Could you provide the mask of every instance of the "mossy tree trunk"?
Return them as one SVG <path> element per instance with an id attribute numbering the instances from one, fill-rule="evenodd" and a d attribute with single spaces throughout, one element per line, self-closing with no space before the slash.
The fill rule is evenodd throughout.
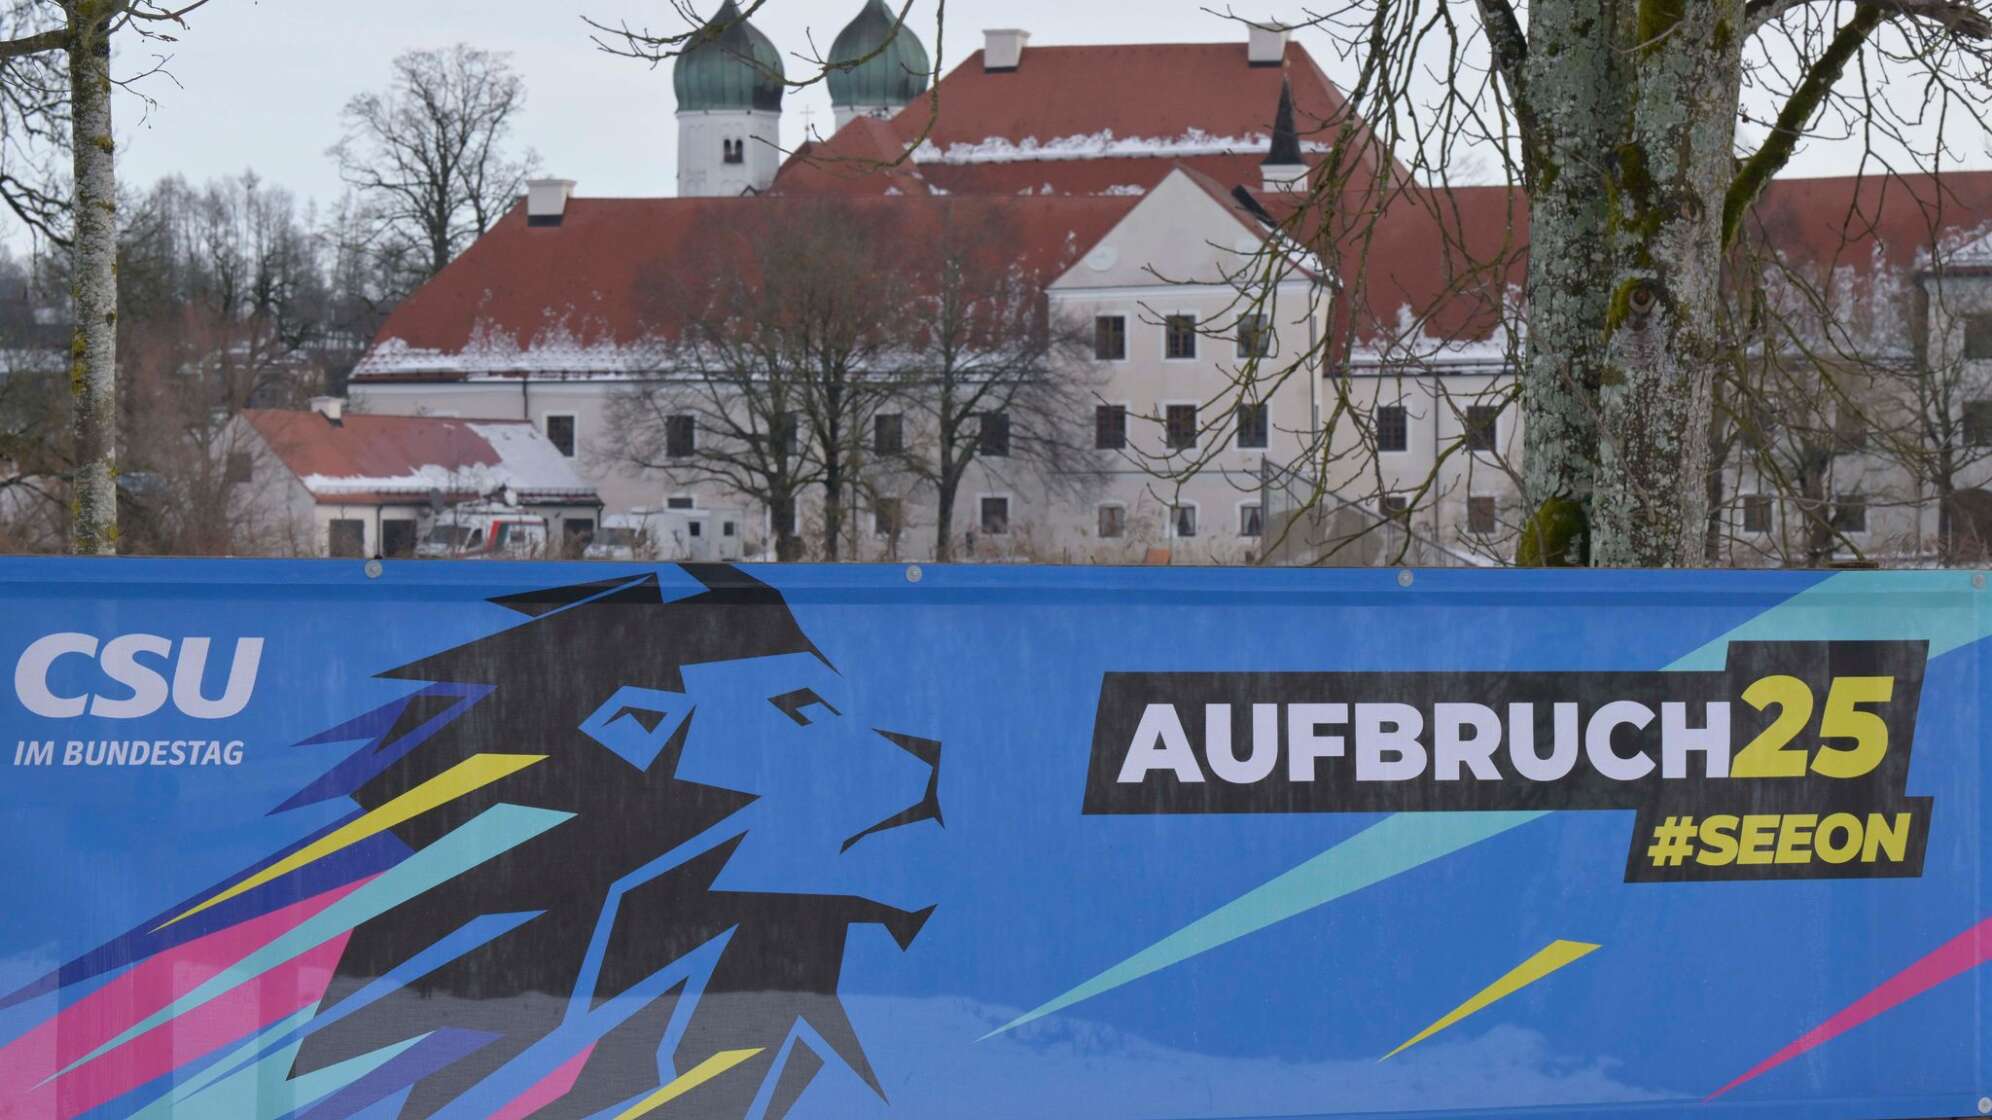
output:
<path id="1" fill-rule="evenodd" d="M 1609 161 L 1611 295 L 1603 322 L 1608 354 L 1600 391 L 1599 481 L 1592 507 L 1594 563 L 1604 566 L 1670 566 L 1702 563 L 1710 458 L 1707 438 L 1716 373 L 1724 349 L 1719 331 L 1725 203 L 1735 177 L 1734 150 L 1741 65 L 1742 0 L 1641 0 L 1629 49 L 1634 73 L 1628 127 Z"/>
<path id="2" fill-rule="evenodd" d="M 1712 399 L 1723 348 L 1719 325 L 1724 253 L 1749 205 L 1790 155 L 1791 145 L 1876 17 L 1866 7 L 1849 23 L 1840 55 L 1821 58 L 1781 117 L 1782 132 L 1738 169 L 1735 152 L 1746 0 L 1536 0 L 1525 37 L 1505 0 L 1479 0 L 1521 126 L 1531 206 L 1527 347 L 1522 392 L 1526 438 L 1525 490 L 1531 511 L 1517 557 L 1523 563 L 1670 566 L 1706 562 Z"/>
<path id="3" fill-rule="evenodd" d="M 1605 359 L 1605 341 L 1597 327 L 1605 314 L 1610 290 L 1598 282 L 1609 270 L 1606 164 L 1597 157 L 1616 143 L 1623 114 L 1623 78 L 1619 53 L 1598 47 L 1619 41 L 1619 0 L 1544 0 L 1533 8 L 1525 54 L 1518 27 L 1497 23 L 1505 17 L 1499 9 L 1488 13 L 1490 29 L 1511 52 L 1505 69 L 1525 117 L 1524 175 L 1531 195 L 1531 252 L 1527 283 L 1529 326 L 1521 388 L 1525 425 L 1524 485 L 1527 508 L 1536 512 L 1527 525 L 1529 562 L 1553 566 L 1581 565 L 1589 561 L 1582 510 L 1588 509 L 1596 482 L 1599 434 L 1595 404 Z"/>
<path id="4" fill-rule="evenodd" d="M 70 5 L 67 49 L 72 103 L 74 190 L 73 291 L 75 322 L 70 358 L 70 382 L 74 403 L 75 478 L 72 488 L 71 548 L 77 554 L 114 554 L 117 548 L 116 347 L 117 296 L 116 289 L 117 207 L 111 83 L 110 3 L 76 0 Z"/>

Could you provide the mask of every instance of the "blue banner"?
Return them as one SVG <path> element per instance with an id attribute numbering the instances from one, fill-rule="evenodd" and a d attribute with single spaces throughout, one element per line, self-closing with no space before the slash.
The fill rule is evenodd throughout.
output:
<path id="1" fill-rule="evenodd" d="M 13 669 L 0 771 L 0 1119 L 373 1118 L 1242 1118 L 1418 1113 L 1957 1116 L 1992 1114 L 1986 692 L 1984 578 L 1965 572 L 1558 572 L 0 560 L 0 654 Z"/>

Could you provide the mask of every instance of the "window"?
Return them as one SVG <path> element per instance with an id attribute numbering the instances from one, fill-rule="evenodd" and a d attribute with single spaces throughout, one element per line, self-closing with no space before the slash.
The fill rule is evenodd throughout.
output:
<path id="1" fill-rule="evenodd" d="M 329 526 L 329 555 L 338 558 L 361 558 L 364 554 L 364 522 L 357 519 L 333 519 Z"/>
<path id="2" fill-rule="evenodd" d="M 575 454 L 575 416 L 567 414 L 550 414 L 544 417 L 544 429 L 546 437 L 564 457 L 572 458 Z"/>
<path id="3" fill-rule="evenodd" d="M 1409 511 L 1409 501 L 1406 495 L 1387 495 L 1382 498 L 1379 507 L 1381 512 L 1386 518 L 1403 523 L 1408 521 Z"/>
<path id="4" fill-rule="evenodd" d="M 874 530 L 877 535 L 883 537 L 896 537 L 902 529 L 900 499 L 896 497 L 879 497 L 874 500 Z"/>
<path id="5" fill-rule="evenodd" d="M 1992 446 L 1992 401 L 1979 400 L 1966 402 L 1963 412 L 1963 436 L 1965 444 L 1975 447 Z"/>
<path id="6" fill-rule="evenodd" d="M 1240 537 L 1255 538 L 1263 536 L 1263 521 L 1262 506 L 1257 503 L 1247 503 L 1239 505 L 1239 533 Z"/>
<path id="7" fill-rule="evenodd" d="M 1867 507 L 1864 495 L 1856 494 L 1849 494 L 1838 497 L 1832 509 L 1832 526 L 1837 532 L 1853 534 L 1867 532 Z"/>
<path id="8" fill-rule="evenodd" d="M 1851 405 L 1845 404 L 1836 409 L 1833 437 L 1833 449 L 1836 454 L 1858 453 L 1867 447 L 1867 427 L 1859 409 Z"/>
<path id="9" fill-rule="evenodd" d="M 1406 450 L 1408 445 L 1408 423 L 1406 409 L 1400 405 L 1381 406 L 1377 411 L 1375 421 L 1377 447 L 1380 452 L 1401 452 Z"/>
<path id="10" fill-rule="evenodd" d="M 725 164 L 735 165 L 744 163 L 744 139 L 723 139 L 723 160 Z"/>
<path id="11" fill-rule="evenodd" d="M 722 524 L 722 537 L 731 538 L 736 535 L 736 523 L 732 521 L 724 521 Z"/>
<path id="12" fill-rule="evenodd" d="M 689 522 L 687 526 L 688 535 L 693 538 L 698 538 L 702 536 L 703 523 L 695 520 Z"/>
<path id="13" fill-rule="evenodd" d="M 1237 357 L 1244 359 L 1265 357 L 1270 354 L 1272 337 L 1265 316 L 1254 314 L 1240 317 L 1237 330 Z"/>
<path id="14" fill-rule="evenodd" d="M 1095 430 L 1095 447 L 1099 450 L 1120 450 L 1125 448 L 1127 440 L 1127 410 L 1125 405 L 1100 405 L 1096 407 Z"/>
<path id="15" fill-rule="evenodd" d="M 1964 317 L 1964 357 L 1968 360 L 1992 360 L 1992 314 L 1976 314 Z"/>
<path id="16" fill-rule="evenodd" d="M 1242 404 L 1237 407 L 1237 446 L 1242 449 L 1265 449 L 1268 445 L 1268 407 L 1264 402 L 1253 404 Z"/>
<path id="17" fill-rule="evenodd" d="M 688 414 L 674 414 L 666 417 L 666 458 L 680 459 L 691 457 L 695 451 L 695 418 Z"/>
<path id="18" fill-rule="evenodd" d="M 1103 539 L 1117 539 L 1125 536 L 1126 524 L 1126 507 L 1118 504 L 1102 504 L 1097 508 L 1098 528 L 1098 536 Z"/>
<path id="19" fill-rule="evenodd" d="M 993 497 L 985 496 L 980 499 L 979 508 L 979 522 L 982 533 L 992 535 L 1006 535 L 1009 531 L 1009 499 L 1005 497 Z"/>
<path id="20" fill-rule="evenodd" d="M 1095 358 L 1101 361 L 1118 361 L 1126 359 L 1126 317 L 1117 315 L 1095 317 Z"/>
<path id="21" fill-rule="evenodd" d="M 1495 406 L 1473 405 L 1466 410 L 1465 426 L 1466 446 L 1468 451 L 1489 452 L 1496 450 L 1497 442 L 1497 426 L 1500 409 Z"/>
<path id="22" fill-rule="evenodd" d="M 569 557 L 576 557 L 581 554 L 595 534 L 595 521 L 590 518 L 570 518 L 562 521 L 563 539 L 563 554 Z M 692 527 L 695 535 L 697 526 L 695 522 Z"/>
<path id="23" fill-rule="evenodd" d="M 1772 502 L 1770 496 L 1761 494 L 1743 495 L 1742 504 L 1742 528 L 1745 533 L 1760 534 L 1771 532 L 1772 527 Z"/>
<path id="24" fill-rule="evenodd" d="M 1497 530 L 1497 500 L 1490 496 L 1470 496 L 1467 501 L 1467 530 L 1470 535 L 1481 537 L 1493 536 Z"/>
<path id="25" fill-rule="evenodd" d="M 794 456 L 800 454 L 800 415 L 795 412 L 788 412 L 769 417 L 770 437 L 786 456 Z"/>
<path id="26" fill-rule="evenodd" d="M 881 413 L 874 416 L 873 453 L 879 456 L 892 456 L 902 454 L 904 449 L 903 415 L 896 413 Z"/>
<path id="27" fill-rule="evenodd" d="M 690 510 L 696 508 L 694 497 L 685 495 L 667 497 L 666 509 L 681 510 Z"/>
<path id="28" fill-rule="evenodd" d="M 1168 449 L 1173 450 L 1193 449 L 1197 442 L 1197 407 L 1192 404 L 1172 404 L 1165 407 L 1165 442 Z"/>
<path id="29" fill-rule="evenodd" d="M 1178 538 L 1193 538 L 1197 536 L 1198 522 L 1198 507 L 1194 504 L 1180 504 L 1172 507 L 1170 513 L 1171 521 L 1170 525 L 1171 535 Z"/>
<path id="30" fill-rule="evenodd" d="M 1165 357 L 1169 359 L 1194 359 L 1197 355 L 1197 319 L 1193 314 L 1168 315 L 1165 320 Z"/>
<path id="31" fill-rule="evenodd" d="M 1007 457 L 1010 453 L 1011 442 L 1010 420 L 1006 412 L 990 412 L 982 414 L 979 429 L 977 454 L 990 457 Z"/>
<path id="32" fill-rule="evenodd" d="M 225 469 L 225 483 L 229 485 L 244 484 L 251 481 L 253 472 L 253 463 L 250 454 L 246 452 L 229 452 L 226 458 Z"/>
<path id="33" fill-rule="evenodd" d="M 381 526 L 381 554 L 388 558 L 405 558 L 414 556 L 417 540 L 417 522 L 412 519 L 383 519 Z"/>

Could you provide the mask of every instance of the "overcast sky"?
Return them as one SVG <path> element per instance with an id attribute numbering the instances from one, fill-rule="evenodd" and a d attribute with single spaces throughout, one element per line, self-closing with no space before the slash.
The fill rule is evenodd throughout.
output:
<path id="1" fill-rule="evenodd" d="M 197 182 L 250 169 L 308 199 L 330 202 L 341 188 L 325 149 L 338 138 L 340 108 L 353 93 L 386 85 L 389 59 L 405 50 L 462 42 L 510 53 L 529 88 L 529 105 L 517 131 L 520 142 L 537 150 L 548 173 L 578 180 L 582 195 L 660 195 L 674 192 L 675 135 L 669 70 L 603 54 L 591 44 L 581 16 L 682 28 L 669 0 L 348 0 L 312 4 L 297 0 L 211 0 L 170 49 L 170 77 L 152 76 L 143 86 L 157 102 L 150 108 L 129 97 L 119 106 L 125 182 L 138 186 L 175 171 Z M 1204 11 L 1209 0 L 949 0 L 944 64 L 949 67 L 980 46 L 983 27 L 1024 27 L 1038 43 L 1242 40 L 1240 26 Z M 771 0 L 755 22 L 786 52 L 805 51 L 811 32 L 823 50 L 862 0 Z M 785 115 L 786 143 L 800 141 L 805 114 L 824 133 L 831 127 L 828 97 L 820 86 L 790 96 Z M 1792 170 L 1810 174 L 1839 172 L 1846 157 L 1826 150 L 1802 154 Z M 920 0 L 912 22 L 932 49 L 932 0 Z M 1298 2 L 1257 0 L 1251 14 L 1299 14 Z M 1344 80 L 1344 66 L 1317 43 L 1313 54 L 1336 80 Z M 127 74 L 141 68 L 150 55 L 130 51 L 119 60 Z"/>
<path id="2" fill-rule="evenodd" d="M 340 187 L 325 149 L 338 138 L 340 106 L 356 92 L 386 86 L 390 58 L 404 50 L 463 42 L 509 53 L 528 86 L 529 105 L 517 135 L 540 153 L 547 172 L 579 181 L 579 192 L 596 196 L 672 194 L 675 182 L 675 133 L 669 68 L 604 55 L 591 42 L 581 16 L 682 29 L 669 0 L 341 0 L 332 4 L 293 0 L 211 0 L 170 49 L 172 80 L 155 76 L 144 87 L 158 103 L 149 110 L 132 98 L 120 106 L 126 181 L 139 184 L 178 170 L 196 181 L 248 168 L 305 196 L 329 201 Z M 982 27 L 1022 26 L 1040 43 L 1242 40 L 1237 25 L 1205 13 L 1197 0 L 949 0 L 945 66 L 980 48 Z M 861 6 L 860 0 L 771 0 L 755 21 L 785 53 L 805 51 L 812 32 L 822 51 Z M 828 94 L 819 86 L 790 96 L 783 115 L 790 145 L 800 139 L 805 109 L 819 131 L 831 130 Z M 932 4 L 917 3 L 913 23 L 932 52 Z M 120 61 L 128 73 L 149 57 L 133 53 Z M 790 58 L 791 74 L 801 74 L 804 65 Z"/>

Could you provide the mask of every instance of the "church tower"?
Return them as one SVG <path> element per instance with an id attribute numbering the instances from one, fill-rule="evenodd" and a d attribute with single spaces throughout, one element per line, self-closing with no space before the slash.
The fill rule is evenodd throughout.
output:
<path id="1" fill-rule="evenodd" d="M 923 45 L 910 26 L 900 26 L 895 12 L 882 0 L 867 0 L 861 12 L 838 34 L 826 59 L 831 65 L 826 79 L 833 104 L 835 127 L 840 130 L 857 117 L 889 117 L 925 92 L 930 82 L 931 61 Z"/>
<path id="2" fill-rule="evenodd" d="M 781 163 L 780 122 L 785 83 L 781 55 L 769 39 L 743 17 L 735 0 L 726 0 L 675 62 L 673 76 L 678 128 L 678 195 L 683 196 L 732 196 L 768 189 Z"/>

